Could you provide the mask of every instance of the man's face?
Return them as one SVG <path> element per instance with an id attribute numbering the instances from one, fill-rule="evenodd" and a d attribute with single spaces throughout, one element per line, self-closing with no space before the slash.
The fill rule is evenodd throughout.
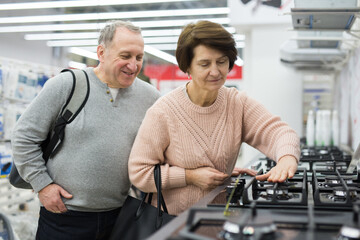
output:
<path id="1" fill-rule="evenodd" d="M 140 71 L 142 67 L 144 52 L 144 41 L 140 33 L 135 33 L 123 27 L 119 27 L 116 31 L 112 42 L 105 48 L 101 44 L 98 48 L 98 53 L 100 62 L 104 65 L 106 79 L 103 79 L 108 83 L 109 87 L 120 88 L 126 88 L 130 86 Z"/>

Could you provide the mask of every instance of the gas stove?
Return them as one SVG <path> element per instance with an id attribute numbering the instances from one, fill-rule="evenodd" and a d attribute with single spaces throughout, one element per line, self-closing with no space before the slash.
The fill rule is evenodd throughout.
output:
<path id="1" fill-rule="evenodd" d="M 236 240 L 298 239 L 319 240 L 337 240 L 360 239 L 360 223 L 359 219 L 360 193 L 360 180 L 357 170 L 349 174 L 346 172 L 352 156 L 334 147 L 322 148 L 303 148 L 298 169 L 294 177 L 282 183 L 262 182 L 251 176 L 245 175 L 230 179 L 222 186 L 214 190 L 198 204 L 180 216 L 172 232 L 163 238 L 159 235 L 152 239 L 196 239 L 207 240 L 211 239 Z M 263 157 L 255 160 L 250 164 L 251 168 L 257 170 L 259 175 L 270 170 L 276 163 L 270 159 Z M 223 211 L 228 203 L 228 211 Z"/>

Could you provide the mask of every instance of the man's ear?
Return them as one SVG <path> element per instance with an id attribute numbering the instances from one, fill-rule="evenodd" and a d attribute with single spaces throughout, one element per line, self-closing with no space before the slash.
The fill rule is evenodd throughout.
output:
<path id="1" fill-rule="evenodd" d="M 97 55 L 99 62 L 103 62 L 104 60 L 105 49 L 103 45 L 101 44 L 97 46 Z"/>

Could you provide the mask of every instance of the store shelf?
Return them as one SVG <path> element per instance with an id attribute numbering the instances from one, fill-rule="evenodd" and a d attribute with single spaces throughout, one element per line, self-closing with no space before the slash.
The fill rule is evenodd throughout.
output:
<path id="1" fill-rule="evenodd" d="M 282 46 L 281 51 L 281 61 L 295 68 L 305 68 L 331 69 L 335 70 L 339 69 L 347 62 L 349 54 L 350 46 L 357 46 L 359 40 L 356 36 L 356 31 L 352 32 L 352 28 L 356 19 L 360 17 L 360 8 L 356 7 L 333 8 L 322 6 L 304 8 L 292 8 L 290 13 L 292 20 L 292 30 L 297 31 L 297 37 L 295 37 Z M 352 34 L 349 38 L 345 38 L 344 33 Z"/>
<path id="2" fill-rule="evenodd" d="M 291 12 L 293 28 L 297 30 L 302 30 L 306 29 L 313 30 L 335 30 L 339 29 L 344 30 L 350 30 L 356 19 L 358 16 L 359 18 L 360 8 L 342 9 L 326 9 L 296 8 L 292 8 Z"/>

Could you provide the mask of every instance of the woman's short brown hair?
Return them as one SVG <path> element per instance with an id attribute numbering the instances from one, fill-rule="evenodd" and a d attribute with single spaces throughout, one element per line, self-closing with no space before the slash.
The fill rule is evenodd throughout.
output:
<path id="1" fill-rule="evenodd" d="M 176 58 L 180 69 L 185 73 L 187 72 L 191 64 L 194 54 L 193 49 L 199 45 L 203 45 L 217 50 L 225 54 L 229 59 L 229 71 L 232 69 L 237 58 L 237 51 L 234 39 L 232 35 L 221 25 L 213 22 L 207 21 L 199 21 L 196 23 L 191 23 L 185 26 L 182 31 L 179 37 L 177 45 L 176 54 Z"/>

